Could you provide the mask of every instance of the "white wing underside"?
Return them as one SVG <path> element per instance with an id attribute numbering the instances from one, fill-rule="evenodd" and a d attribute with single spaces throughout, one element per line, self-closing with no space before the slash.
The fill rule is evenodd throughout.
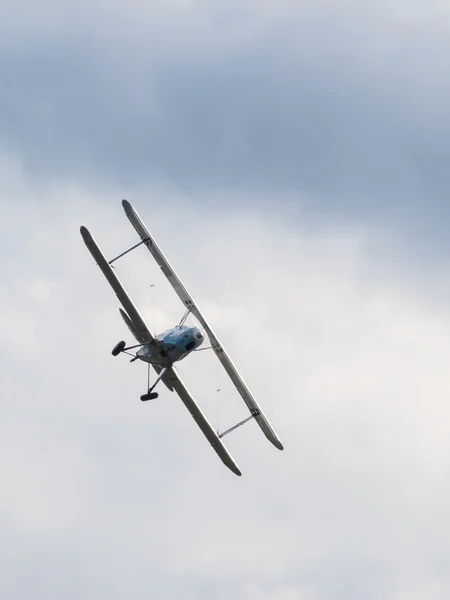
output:
<path id="1" fill-rule="evenodd" d="M 86 228 L 82 226 L 80 231 L 87 247 L 113 289 L 126 312 L 120 312 L 130 330 L 139 343 L 151 343 L 154 339 L 148 328 L 131 300 L 111 266 L 108 262 L 94 239 Z M 222 461 L 231 471 L 240 476 L 241 472 L 226 448 L 206 417 L 174 370 L 170 367 L 162 379 L 169 389 L 175 390 L 198 425 Z"/>
<path id="2" fill-rule="evenodd" d="M 283 451 L 283 446 L 277 435 L 249 390 L 226 352 L 204 317 L 164 255 L 161 250 L 132 206 L 126 199 L 122 203 L 126 214 L 142 241 L 147 247 L 168 280 L 183 303 L 199 321 L 209 337 L 213 350 L 246 404 L 250 412 L 270 442 L 279 449 Z"/>

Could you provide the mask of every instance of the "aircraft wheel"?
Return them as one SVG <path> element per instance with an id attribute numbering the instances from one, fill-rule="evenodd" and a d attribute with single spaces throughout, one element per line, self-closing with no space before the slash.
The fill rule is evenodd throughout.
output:
<path id="1" fill-rule="evenodd" d="M 117 356 L 123 351 L 126 346 L 126 345 L 125 341 L 121 341 L 113 348 L 112 353 L 113 356 Z"/>
<path id="2" fill-rule="evenodd" d="M 150 393 L 148 393 L 143 395 L 140 397 L 141 401 L 145 401 L 152 400 L 158 398 L 158 393 L 154 392 Z"/>

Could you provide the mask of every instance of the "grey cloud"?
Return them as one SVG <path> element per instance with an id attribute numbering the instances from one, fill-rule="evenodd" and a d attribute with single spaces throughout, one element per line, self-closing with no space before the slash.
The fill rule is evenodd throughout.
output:
<path id="1" fill-rule="evenodd" d="M 420 275 L 410 253 L 399 266 L 397 236 L 404 230 L 429 233 L 432 245 L 446 232 L 446 78 L 446 16 L 430 2 L 428 10 L 370 3 L 341 5 L 342 14 L 323 3 L 299 14 L 296 3 L 242 3 L 242 12 L 200 4 L 177 20 L 175 8 L 127 9 L 78 3 L 71 23 L 56 5 L 41 3 L 40 13 L 0 19 L 2 52 L 1 136 L 2 222 L 0 328 L 1 454 L 0 530 L 5 543 L 1 552 L 0 595 L 17 600 L 34 596 L 96 597 L 233 598 L 240 600 L 329 600 L 339 592 L 349 598 L 441 600 L 448 597 L 448 370 L 449 342 L 447 256 L 422 261 Z M 225 440 L 245 475 L 237 482 L 225 471 L 177 399 L 169 395 L 147 407 L 138 402 L 146 372 L 110 357 L 110 348 L 126 333 L 117 315 L 117 302 L 80 240 L 79 224 L 87 224 L 109 256 L 136 241 L 122 214 L 119 199 L 128 194 L 209 317 L 286 445 L 285 453 L 276 453 L 251 424 Z M 181 306 L 142 252 L 120 265 L 120 274 L 146 319 L 159 330 L 179 319 Z M 180 366 L 180 372 L 213 422 L 223 428 L 241 418 L 244 408 L 210 356 Z M 369 216 L 366 226 L 347 221 Z"/>
<path id="2" fill-rule="evenodd" d="M 12 296 L 0 296 L 0 313 L 8 310 L 16 325 L 16 346 L 0 321 L 0 349 L 9 356 L 8 374 L 1 365 L 1 437 L 9 452 L 1 456 L 3 483 L 0 505 L 0 525 L 11 541 L 0 580 L 2 592 L 15 600 L 28 597 L 32 585 L 38 598 L 54 595 L 119 598 L 131 593 L 138 599 L 152 593 L 169 598 L 182 597 L 225 598 L 228 591 L 239 600 L 285 598 L 328 600 L 339 590 L 348 597 L 398 600 L 407 593 L 425 590 L 433 600 L 447 591 L 448 449 L 446 382 L 449 338 L 447 308 L 432 309 L 395 282 L 379 281 L 360 249 L 361 230 L 335 231 L 334 239 L 325 233 L 274 227 L 271 218 L 231 214 L 218 223 L 215 215 L 192 216 L 189 206 L 179 210 L 179 218 L 203 234 L 193 238 L 191 227 L 181 227 L 175 236 L 165 208 L 140 210 L 191 291 L 195 294 L 285 443 L 285 453 L 276 453 L 251 424 L 226 440 L 245 476 L 233 479 L 212 452 L 177 398 L 161 394 L 161 402 L 143 406 L 138 400 L 146 375 L 141 367 L 111 358 L 109 349 L 125 333 L 117 313 L 117 301 L 81 242 L 79 224 L 87 224 L 108 255 L 133 238 L 120 206 L 61 189 L 47 189 L 50 207 L 62 201 L 50 222 L 42 205 L 32 220 L 14 219 L 23 209 L 20 203 L 10 205 L 11 220 L 23 234 L 12 238 L 23 253 L 2 255 L 2 265 L 14 286 Z M 158 328 L 175 320 L 181 308 L 146 253 L 136 252 L 117 268 L 137 304 L 151 324 L 151 302 L 158 306 Z M 219 403 L 221 429 L 245 413 L 242 403 L 217 370 L 213 357 L 195 356 L 179 370 L 212 420 L 216 423 L 218 379 L 222 395 Z M 39 207 L 38 197 L 29 191 L 30 204 Z M 147 285 L 156 282 L 152 299 Z M 232 223 L 234 245 L 228 243 Z"/>
<path id="3" fill-rule="evenodd" d="M 25 45 L 4 56 L 2 67 L 1 127 L 3 148 L 16 153 L 30 171 L 45 177 L 54 175 L 119 184 L 124 188 L 153 182 L 168 184 L 207 201 L 213 188 L 296 197 L 298 203 L 317 211 L 383 220 L 390 218 L 408 228 L 420 230 L 447 217 L 449 124 L 447 114 L 449 48 L 445 15 L 433 4 L 415 13 L 408 3 L 395 5 L 366 2 L 357 7 L 343 4 L 340 10 L 326 3 L 296 11 L 289 3 L 280 5 L 280 11 L 247 3 L 247 14 L 222 14 L 220 2 L 212 9 L 199 4 L 186 17 L 184 30 L 174 11 L 154 16 L 151 9 L 127 18 L 126 11 L 107 17 L 101 29 L 98 19 L 100 4 L 95 6 L 96 30 L 89 21 L 89 13 L 76 12 L 78 30 L 65 41 L 62 34 L 70 28 L 63 23 L 61 32 Z"/>

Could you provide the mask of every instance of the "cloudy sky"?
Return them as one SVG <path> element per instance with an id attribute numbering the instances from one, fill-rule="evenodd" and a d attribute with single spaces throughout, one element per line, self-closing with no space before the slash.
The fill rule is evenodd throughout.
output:
<path id="1" fill-rule="evenodd" d="M 192 0 L 40 2 L 0 2 L 0 176 L 2 292 L 0 296 L 0 471 L 0 597 L 12 600 L 158 598 L 196 600 L 447 600 L 450 596 L 450 245 L 447 234 L 450 217 L 450 113 L 450 8 L 444 0 L 277 1 Z M 224 439 L 244 475 L 239 479 L 226 469 L 210 448 L 179 399 L 163 389 L 156 402 L 140 403 L 146 383 L 146 367 L 109 354 L 116 341 L 130 338 L 119 316 L 117 300 L 82 242 L 78 226 L 87 225 L 109 258 L 138 241 L 119 204 L 124 196 L 132 202 L 216 330 L 285 445 L 284 453 L 273 448 L 252 422 Z M 144 248 L 118 262 L 118 273 L 153 331 L 177 323 L 183 308 Z M 223 430 L 248 414 L 215 358 L 205 351 L 180 364 L 179 372 L 214 425 Z"/>

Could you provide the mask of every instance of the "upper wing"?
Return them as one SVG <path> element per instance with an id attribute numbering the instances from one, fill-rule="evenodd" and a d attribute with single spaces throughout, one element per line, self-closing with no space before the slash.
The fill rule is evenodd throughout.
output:
<path id="1" fill-rule="evenodd" d="M 153 238 L 132 206 L 126 199 L 122 203 L 127 216 L 137 232 L 153 256 L 163 272 L 184 304 L 199 321 L 207 333 L 214 351 L 258 424 L 266 436 L 278 449 L 283 450 L 283 445 L 264 414 L 249 390 L 226 352 L 204 317 Z"/>
<path id="2" fill-rule="evenodd" d="M 213 448 L 226 466 L 234 473 L 240 477 L 241 472 L 219 437 L 212 427 L 204 414 L 178 376 L 172 367 L 167 370 L 168 380 L 177 393 Z"/>
<path id="3" fill-rule="evenodd" d="M 92 236 L 85 226 L 81 226 L 80 231 L 86 245 L 108 281 L 115 292 L 119 300 L 126 311 L 134 328 L 134 334 L 140 343 L 151 343 L 154 339 L 148 328 L 110 265 Z"/>

